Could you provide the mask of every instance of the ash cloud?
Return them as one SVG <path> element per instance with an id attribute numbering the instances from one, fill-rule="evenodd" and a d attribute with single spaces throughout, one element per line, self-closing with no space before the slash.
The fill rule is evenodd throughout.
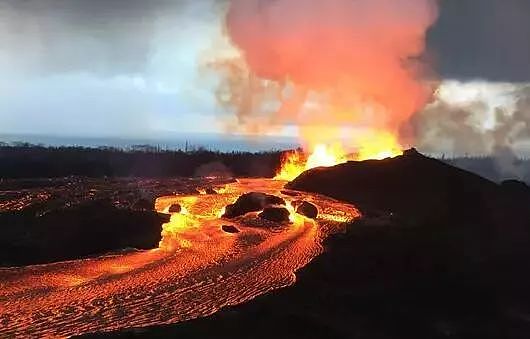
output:
<path id="1" fill-rule="evenodd" d="M 261 126 L 294 124 L 303 129 L 306 125 L 330 126 L 332 136 L 339 128 L 363 125 L 373 128 L 395 129 L 430 100 L 433 88 L 433 73 L 423 58 L 425 47 L 425 33 L 437 18 L 437 3 L 433 0 L 406 0 L 398 2 L 389 0 L 364 0 L 360 1 L 338 0 L 321 1 L 283 0 L 270 1 L 248 0 L 231 0 L 226 19 L 227 32 L 233 44 L 241 50 L 242 60 L 231 60 L 222 64 L 225 77 L 222 94 L 222 103 L 233 105 L 241 123 L 252 129 Z M 275 96 L 276 106 L 270 103 Z M 311 139 L 310 132 L 303 139 Z M 323 142 L 321 133 L 318 142 Z"/>
<path id="2" fill-rule="evenodd" d="M 520 142 L 530 139 L 530 85 L 516 85 L 506 84 L 505 94 L 513 98 L 513 103 L 500 104 L 493 107 L 482 99 L 478 98 L 462 103 L 453 103 L 441 98 L 413 117 L 410 122 L 415 132 L 415 136 L 419 146 L 430 152 L 436 152 L 439 146 L 445 142 L 451 142 L 449 151 L 461 154 L 477 154 L 481 155 L 492 154 L 496 149 L 511 148 Z M 493 118 L 490 126 L 486 126 L 484 122 L 492 112 Z"/>
<path id="3" fill-rule="evenodd" d="M 469 155 L 485 155 L 492 156 L 502 177 L 522 177 L 528 171 L 517 158 L 528 156 L 530 141 L 530 65 L 530 22 L 529 18 L 530 2 L 526 0 L 480 0 L 445 0 L 440 2 L 440 13 L 438 21 L 430 30 L 428 36 L 428 44 L 431 55 L 442 77 L 448 79 L 454 79 L 461 83 L 467 82 L 481 88 L 484 84 L 497 90 L 463 103 L 455 103 L 445 98 L 440 99 L 415 115 L 411 120 L 417 145 L 424 151 L 458 156 Z M 496 97 L 501 98 L 500 102 L 491 102 Z"/>
<path id="4" fill-rule="evenodd" d="M 467 101 L 455 103 L 440 95 L 436 101 L 414 116 L 410 122 L 417 146 L 423 151 L 436 154 L 445 153 L 450 156 L 493 156 L 499 171 L 502 177 L 522 177 L 527 170 L 520 167 L 519 156 L 525 152 L 520 149 L 530 141 L 530 85 L 524 84 L 489 84 L 500 88 L 497 91 L 499 96 L 504 96 L 507 100 L 496 104 L 487 101 L 488 92 Z"/>

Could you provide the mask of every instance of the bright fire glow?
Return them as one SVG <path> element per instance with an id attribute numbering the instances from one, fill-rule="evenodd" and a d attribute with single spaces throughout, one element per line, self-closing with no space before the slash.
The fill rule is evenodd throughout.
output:
<path id="1" fill-rule="evenodd" d="M 287 155 L 282 162 L 281 168 L 275 179 L 280 180 L 285 180 L 290 181 L 306 170 L 318 167 L 327 167 L 348 161 L 345 151 L 340 147 L 330 147 L 324 144 L 317 144 L 311 153 L 307 158 L 304 153 L 296 151 Z"/>
<path id="2" fill-rule="evenodd" d="M 394 135 L 388 132 L 371 133 L 370 136 L 359 139 L 359 145 L 358 153 L 354 160 L 360 161 L 373 159 L 380 160 L 387 158 L 394 157 L 402 154 L 402 149 Z"/>
<path id="3" fill-rule="evenodd" d="M 191 245 L 190 241 L 182 237 L 181 235 L 185 235 L 191 229 L 200 227 L 198 220 L 187 214 L 176 213 L 171 215 L 170 222 L 163 225 L 162 235 L 162 239 L 159 243 L 159 248 L 164 251 L 174 251 L 180 248 L 189 248 Z"/>
<path id="4" fill-rule="evenodd" d="M 283 159 L 281 168 L 275 178 L 277 180 L 284 180 L 291 181 L 305 171 L 317 167 L 328 167 L 343 163 L 349 160 L 355 160 L 360 161 L 372 159 L 380 160 L 401 155 L 402 151 L 396 137 L 392 134 L 388 132 L 378 132 L 376 133 L 371 133 L 356 140 L 358 147 L 356 152 L 349 154 L 341 147 L 336 145 L 330 146 L 323 144 L 317 144 L 308 157 L 304 153 L 299 151 L 288 153 Z"/>
<path id="5" fill-rule="evenodd" d="M 306 169 L 308 169 L 322 166 L 327 167 L 331 166 L 347 161 L 346 153 L 339 147 L 329 147 L 323 144 L 318 144 L 315 148 L 311 155 L 309 156 L 305 165 Z"/>

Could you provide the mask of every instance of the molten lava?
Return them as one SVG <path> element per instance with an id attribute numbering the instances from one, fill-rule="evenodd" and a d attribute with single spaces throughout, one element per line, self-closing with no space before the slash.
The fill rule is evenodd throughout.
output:
<path id="1" fill-rule="evenodd" d="M 88 333 L 174 323 L 211 315 L 223 307 L 236 305 L 252 299 L 257 296 L 294 283 L 296 271 L 307 264 L 322 251 L 322 241 L 330 234 L 343 230 L 344 224 L 361 216 L 353 206 L 323 197 L 301 192 L 295 197 L 281 194 L 285 182 L 269 179 L 241 179 L 223 188 L 228 193 L 162 196 L 155 203 L 156 211 L 171 214 L 171 220 L 163 226 L 161 248 L 147 251 L 129 251 L 89 258 L 28 267 L 0 269 L 0 338 L 33 337 L 68 337 Z M 223 208 L 247 192 L 262 192 L 283 198 L 290 213 L 290 222 L 271 226 L 252 213 L 231 220 L 219 218 Z M 293 199 L 306 201 L 318 206 L 319 213 L 317 219 L 309 219 L 297 213 L 292 203 Z M 231 225 L 238 229 L 238 233 L 231 234 L 224 231 L 223 225 Z"/>
<path id="2" fill-rule="evenodd" d="M 356 138 L 357 147 L 357 151 L 352 153 L 347 153 L 344 148 L 338 145 L 329 146 L 325 144 L 317 144 L 308 156 L 302 151 L 287 152 L 282 161 L 281 167 L 275 178 L 277 180 L 282 180 L 291 181 L 305 171 L 317 167 L 328 167 L 343 163 L 349 160 L 355 160 L 360 161 L 372 159 L 380 160 L 401 155 L 402 151 L 396 137 L 390 132 L 380 131 L 382 132 L 374 132 Z"/>

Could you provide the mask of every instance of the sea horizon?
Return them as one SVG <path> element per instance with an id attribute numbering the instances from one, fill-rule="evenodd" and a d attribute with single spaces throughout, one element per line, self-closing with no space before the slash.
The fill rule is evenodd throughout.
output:
<path id="1" fill-rule="evenodd" d="M 149 146 L 156 147 L 162 150 L 192 150 L 201 148 L 212 151 L 229 152 L 236 151 L 247 152 L 278 151 L 292 149 L 299 147 L 299 144 L 295 138 L 278 136 L 274 137 L 268 136 L 256 138 L 252 138 L 247 136 L 218 134 L 162 134 L 158 137 L 89 136 L 57 136 L 44 134 L 4 133 L 0 133 L 0 142 L 12 144 L 15 143 L 26 143 L 51 147 L 87 147 L 91 148 L 112 147 L 123 149 L 129 149 L 138 146 Z"/>

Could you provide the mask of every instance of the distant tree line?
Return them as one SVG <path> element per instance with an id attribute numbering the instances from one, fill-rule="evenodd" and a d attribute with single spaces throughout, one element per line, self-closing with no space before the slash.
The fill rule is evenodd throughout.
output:
<path id="1" fill-rule="evenodd" d="M 150 145 L 135 145 L 124 149 L 106 146 L 95 148 L 77 146 L 61 147 L 52 147 L 21 142 L 11 143 L 0 142 L 0 178 L 15 178 L 62 177 L 74 175 L 92 177 L 159 177 L 223 175 L 241 177 L 273 177 L 281 165 L 282 151 L 256 152 L 221 152 L 208 150 L 202 147 L 191 146 L 183 150 L 170 150 Z M 452 158 L 442 157 L 440 160 L 457 167 L 470 171 L 497 182 L 507 179 L 518 179 L 530 183 L 530 159 L 505 159 L 489 156 L 467 156 Z"/>
<path id="2" fill-rule="evenodd" d="M 122 149 L 111 147 L 90 148 L 86 147 L 48 147 L 26 143 L 1 143 L 0 148 L 0 178 L 15 178 L 62 177 L 74 175 L 93 177 L 144 177 L 203 176 L 224 174 L 245 177 L 252 177 L 256 176 L 273 177 L 280 165 L 282 151 L 276 151 L 252 153 L 246 152 L 234 152 L 224 153 L 198 148 L 189 151 L 177 150 L 165 150 L 147 145 L 134 146 L 128 149 Z"/>

